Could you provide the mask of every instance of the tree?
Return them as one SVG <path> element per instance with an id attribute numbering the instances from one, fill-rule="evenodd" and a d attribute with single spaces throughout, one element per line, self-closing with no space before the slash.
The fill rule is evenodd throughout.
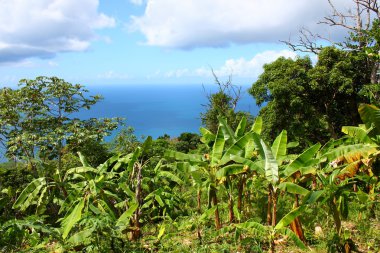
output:
<path id="1" fill-rule="evenodd" d="M 236 128 L 241 120 L 244 116 L 249 118 L 248 113 L 240 111 L 236 112 L 235 110 L 238 103 L 241 97 L 241 87 L 232 84 L 231 76 L 225 83 L 219 81 L 219 80 L 215 73 L 212 71 L 215 81 L 218 86 L 218 91 L 215 93 L 207 95 L 208 103 L 205 107 L 206 107 L 206 112 L 201 114 L 201 120 L 203 125 L 214 134 L 218 131 L 219 122 L 218 117 L 221 116 L 225 117 L 231 126 L 232 128 Z"/>
<path id="2" fill-rule="evenodd" d="M 75 147 L 86 141 L 91 140 L 99 141 L 118 126 L 120 119 L 92 119 L 84 120 L 72 117 L 74 114 L 84 109 L 89 109 L 101 99 L 99 95 L 86 97 L 85 93 L 89 92 L 82 85 L 76 84 L 74 85 L 56 77 L 45 77 L 41 76 L 33 80 L 22 79 L 19 83 L 19 89 L 4 88 L 0 90 L 0 106 L 1 110 L 0 129 L 0 140 L 6 145 L 8 158 L 27 160 L 32 169 L 35 169 L 35 159 L 39 158 L 43 160 L 52 159 L 58 159 L 58 168 L 62 167 L 61 161 L 62 153 L 64 146 L 69 142 L 71 147 Z"/>
<path id="3" fill-rule="evenodd" d="M 324 17 L 319 23 L 320 24 L 326 25 L 343 29 L 347 31 L 347 35 L 344 41 L 333 41 L 320 34 L 316 34 L 305 28 L 301 29 L 298 44 L 290 41 L 282 41 L 295 51 L 310 52 L 317 54 L 323 49 L 322 43 L 318 44 L 319 42 L 323 41 L 347 51 L 355 51 L 361 53 L 366 57 L 366 61 L 363 63 L 368 72 L 371 84 L 380 84 L 380 77 L 378 73 L 380 65 L 379 56 L 380 29 L 379 28 L 380 12 L 378 0 L 352 0 L 348 3 L 349 9 L 342 10 L 336 5 L 334 0 L 327 0 L 331 8 L 331 14 Z M 377 94 L 378 95 L 378 85 L 373 85 Z"/>
<path id="4" fill-rule="evenodd" d="M 182 152 L 187 153 L 192 150 L 196 150 L 201 142 L 200 141 L 200 137 L 198 134 L 186 132 L 185 133 L 181 133 L 179 137 L 178 138 L 178 142 L 175 143 L 175 146 L 176 150 Z"/>
<path id="5" fill-rule="evenodd" d="M 307 57 L 294 59 L 281 57 L 274 62 L 264 65 L 264 71 L 250 89 L 249 92 L 255 99 L 258 106 L 266 104 L 260 111 L 259 115 L 263 117 L 265 127 L 262 133 L 262 137 L 271 143 L 280 133 L 281 129 L 286 129 L 289 134 L 289 139 L 298 141 L 307 140 L 314 141 L 324 137 L 327 133 L 323 128 L 323 119 L 315 116 L 315 109 L 308 100 L 306 95 L 309 91 L 309 80 L 308 73 L 312 66 L 311 60 Z"/>
<path id="6" fill-rule="evenodd" d="M 358 113 L 354 113 L 360 102 L 368 102 L 368 97 L 361 92 L 369 81 L 369 71 L 365 66 L 366 58 L 361 54 L 354 52 L 347 52 L 331 47 L 326 47 L 320 51 L 318 61 L 313 68 L 310 58 L 287 59 L 282 57 L 272 63 L 264 65 L 264 72 L 252 86 L 249 92 L 255 98 L 258 105 L 267 104 L 259 111 L 264 120 L 264 125 L 268 126 L 263 133 L 264 140 L 272 141 L 279 134 L 280 128 L 288 131 L 290 139 L 300 142 L 302 148 L 309 143 L 320 142 L 324 143 L 331 138 L 339 137 L 341 127 L 345 125 L 357 124 L 361 121 Z"/>

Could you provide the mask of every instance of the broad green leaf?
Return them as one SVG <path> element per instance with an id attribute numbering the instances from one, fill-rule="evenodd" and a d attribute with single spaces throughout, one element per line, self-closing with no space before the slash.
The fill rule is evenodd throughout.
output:
<path id="1" fill-rule="evenodd" d="M 133 203 L 135 204 L 130 205 L 129 209 L 122 214 L 119 218 L 116 223 L 116 226 L 128 226 L 129 224 L 129 220 L 130 218 L 134 213 L 138 207 L 138 203 Z"/>
<path id="2" fill-rule="evenodd" d="M 63 239 L 65 239 L 71 230 L 72 228 L 81 218 L 82 209 L 84 208 L 85 199 L 83 198 L 81 198 L 81 199 L 77 205 L 73 208 L 72 212 L 63 219 L 61 223 L 63 231 L 62 236 Z"/>
<path id="3" fill-rule="evenodd" d="M 294 183 L 288 182 L 283 182 L 279 184 L 278 188 L 282 190 L 293 194 L 306 195 L 309 193 L 309 190 L 308 190 L 301 186 Z"/>
<path id="4" fill-rule="evenodd" d="M 35 179 L 24 188 L 20 195 L 15 202 L 12 207 L 14 209 L 18 208 L 22 211 L 23 211 L 27 208 L 35 201 L 37 201 L 40 192 L 42 188 L 46 186 L 46 180 L 44 177 L 40 178 Z"/>
<path id="5" fill-rule="evenodd" d="M 183 184 L 183 181 L 178 177 L 172 173 L 168 171 L 160 171 L 158 174 L 158 176 L 163 177 L 165 177 L 169 179 L 174 182 L 175 182 L 180 185 Z"/>
<path id="6" fill-rule="evenodd" d="M 202 155 L 192 154 L 188 154 L 176 151 L 171 150 L 167 150 L 164 155 L 166 157 L 175 159 L 179 161 L 185 161 L 191 163 L 203 163 L 203 157 Z"/>
<path id="7" fill-rule="evenodd" d="M 272 145 L 271 149 L 274 157 L 279 163 L 280 159 L 278 158 L 285 156 L 287 152 L 287 131 L 285 130 L 283 130 L 276 138 Z"/>
<path id="8" fill-rule="evenodd" d="M 48 198 L 47 191 L 48 187 L 43 187 L 43 188 L 38 199 L 37 204 L 36 214 L 42 214 L 46 209 L 46 204 L 45 202 Z"/>
<path id="9" fill-rule="evenodd" d="M 236 224 L 235 225 L 236 227 L 241 229 L 252 230 L 257 233 L 261 235 L 265 235 L 267 232 L 267 227 L 257 222 L 251 221 L 247 221 L 247 222 Z"/>
<path id="10" fill-rule="evenodd" d="M 243 168 L 245 167 L 243 165 L 239 165 L 233 164 L 231 165 L 225 166 L 219 169 L 216 173 L 216 178 L 219 179 L 229 176 L 234 175 L 240 174 L 245 172 L 247 171 L 245 170 L 249 168 Z"/>
<path id="11" fill-rule="evenodd" d="M 204 212 L 200 218 L 200 220 L 204 221 L 205 220 L 211 217 L 215 212 L 217 208 L 217 206 L 214 206 L 210 208 L 204 211 Z"/>
<path id="12" fill-rule="evenodd" d="M 238 139 L 239 138 L 244 135 L 246 129 L 247 121 L 246 117 L 244 116 L 243 116 L 239 123 L 239 124 L 235 131 L 235 135 Z"/>
<path id="13" fill-rule="evenodd" d="M 242 165 L 248 166 L 251 171 L 255 171 L 260 174 L 264 174 L 264 170 L 263 161 L 259 160 L 254 162 L 249 159 L 244 158 L 240 156 L 231 155 L 230 157 L 232 161 L 236 162 L 237 163 L 244 164 Z"/>
<path id="14" fill-rule="evenodd" d="M 303 250 L 307 250 L 308 249 L 305 245 L 298 237 L 293 231 L 288 228 L 284 228 L 282 233 L 283 235 L 289 237 L 292 241 L 293 239 L 293 241 L 297 247 Z"/>
<path id="15" fill-rule="evenodd" d="M 148 136 L 144 142 L 141 148 L 141 154 L 146 154 L 146 153 L 151 146 L 153 142 L 153 140 L 151 136 Z"/>
<path id="16" fill-rule="evenodd" d="M 316 203 L 321 196 L 327 192 L 324 190 L 320 190 L 318 191 L 314 191 L 308 192 L 310 193 L 306 195 L 303 200 L 303 204 L 312 204 Z"/>
<path id="17" fill-rule="evenodd" d="M 251 131 L 252 131 L 258 134 L 259 135 L 261 134 L 263 121 L 261 116 L 257 116 L 253 125 L 251 129 Z"/>
<path id="18" fill-rule="evenodd" d="M 277 162 L 272 153 L 271 150 L 263 140 L 261 140 L 261 143 L 265 157 L 265 176 L 268 181 L 275 185 L 278 182 L 279 178 L 279 173 L 278 166 Z"/>
<path id="19" fill-rule="evenodd" d="M 344 156 L 348 161 L 350 157 L 356 156 L 360 156 L 365 158 L 372 154 L 376 152 L 377 152 L 378 145 L 368 144 L 355 144 L 351 145 L 341 145 L 336 148 L 334 148 L 320 157 L 322 159 L 326 158 L 328 161 L 332 161 L 340 157 Z"/>
<path id="20" fill-rule="evenodd" d="M 81 153 L 82 152 L 78 152 L 78 155 L 82 164 L 83 167 L 91 167 L 89 163 L 88 163 L 86 159 Z"/>
<path id="21" fill-rule="evenodd" d="M 261 137 L 257 133 L 253 133 L 252 138 L 254 146 L 254 149 L 257 153 L 258 151 L 258 154 L 261 158 L 262 159 L 265 161 L 265 155 Z"/>
<path id="22" fill-rule="evenodd" d="M 165 230 L 166 227 L 163 225 L 161 225 L 159 232 L 157 236 L 157 239 L 160 240 L 164 234 Z"/>
<path id="23" fill-rule="evenodd" d="M 368 144 L 374 143 L 368 135 L 368 131 L 367 130 L 360 127 L 350 126 L 343 126 L 342 128 L 342 132 L 356 139 L 362 143 L 370 143 Z"/>
<path id="24" fill-rule="evenodd" d="M 358 111 L 362 120 L 365 124 L 367 128 L 369 128 L 373 125 L 375 126 L 377 134 L 378 133 L 380 132 L 380 110 L 376 106 L 367 104 L 362 104 L 360 105 L 359 106 Z"/>
<path id="25" fill-rule="evenodd" d="M 128 162 L 127 171 L 129 173 L 133 171 L 134 166 L 136 162 L 143 152 L 141 147 L 139 147 L 134 151 L 132 156 Z"/>
<path id="26" fill-rule="evenodd" d="M 284 172 L 285 176 L 289 177 L 290 176 L 294 174 L 296 172 L 301 170 L 302 168 L 314 165 L 314 164 L 318 163 L 318 159 L 313 159 L 316 154 L 320 148 L 322 144 L 317 143 L 304 151 L 304 152 L 295 158 L 286 168 Z"/>
<path id="27" fill-rule="evenodd" d="M 127 169 L 120 174 L 121 176 L 119 180 L 119 183 L 123 183 L 128 181 L 130 173 L 132 173 L 134 168 L 135 164 L 142 153 L 142 149 L 141 147 L 137 147 L 130 157 L 128 157 Z"/>
<path id="28" fill-rule="evenodd" d="M 89 172 L 96 173 L 96 175 L 99 171 L 100 170 L 90 167 L 74 167 L 76 168 L 72 168 L 68 170 L 67 170 L 65 178 L 66 178 L 71 174 L 83 174 Z"/>
<path id="29" fill-rule="evenodd" d="M 287 147 L 288 149 L 298 147 L 299 146 L 299 142 L 289 142 L 287 145 Z"/>
<path id="30" fill-rule="evenodd" d="M 253 138 L 253 133 L 251 132 L 249 132 L 243 136 L 239 139 L 231 146 L 225 152 L 221 160 L 220 161 L 219 165 L 223 165 L 227 163 L 231 160 L 231 155 L 240 156 L 244 157 L 244 152 L 246 147 Z"/>
<path id="31" fill-rule="evenodd" d="M 231 128 L 228 124 L 225 118 L 220 116 L 218 116 L 219 124 L 219 126 L 223 133 L 224 139 L 225 141 L 229 143 L 230 142 L 235 142 L 236 140 L 234 131 Z"/>
<path id="32" fill-rule="evenodd" d="M 161 207 L 165 207 L 165 205 L 162 199 L 159 195 L 155 195 L 155 197 L 154 195 L 155 199 Z"/>
<path id="33" fill-rule="evenodd" d="M 91 243 L 92 238 L 91 238 L 93 231 L 94 233 L 95 228 L 88 228 L 90 229 L 86 229 L 74 234 L 66 241 L 74 246 L 81 245 L 86 244 L 84 245 Z"/>
<path id="34" fill-rule="evenodd" d="M 222 157 L 225 143 L 223 132 L 220 125 L 219 126 L 217 133 L 216 139 L 213 146 L 212 150 L 211 159 L 211 166 L 213 166 L 217 165 Z"/>
<path id="35" fill-rule="evenodd" d="M 287 214 L 279 221 L 275 227 L 276 231 L 277 230 L 281 229 L 287 226 L 298 216 L 304 211 L 305 207 L 306 206 L 301 206 L 293 210 Z"/>
<path id="36" fill-rule="evenodd" d="M 93 196 L 96 196 L 97 194 L 97 188 L 94 180 L 90 180 L 88 183 L 90 191 Z"/>
<path id="37" fill-rule="evenodd" d="M 107 213 L 109 215 L 115 220 L 116 220 L 116 215 L 114 211 L 113 206 L 107 199 L 99 199 L 97 200 L 98 204 L 97 206 L 100 211 L 101 209 L 103 213 Z"/>
<path id="38" fill-rule="evenodd" d="M 200 140 L 201 140 L 201 142 L 207 145 L 208 144 L 211 142 L 215 141 L 216 136 L 212 132 L 205 128 L 200 128 L 200 132 L 202 136 Z"/>

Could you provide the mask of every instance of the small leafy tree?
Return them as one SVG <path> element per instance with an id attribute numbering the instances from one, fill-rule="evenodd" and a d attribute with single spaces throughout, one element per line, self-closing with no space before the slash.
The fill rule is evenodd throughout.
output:
<path id="1" fill-rule="evenodd" d="M 200 115 L 202 123 L 208 130 L 215 134 L 218 130 L 219 122 L 218 117 L 220 116 L 225 117 L 233 129 L 237 127 L 240 121 L 244 117 L 249 117 L 248 113 L 240 111 L 236 112 L 236 108 L 238 103 L 241 98 L 241 87 L 237 86 L 232 83 L 231 77 L 225 82 L 221 82 L 212 70 L 215 80 L 215 81 L 218 86 L 218 90 L 216 93 L 208 94 L 207 96 L 208 102 L 205 106 L 207 111 Z"/>
<path id="2" fill-rule="evenodd" d="M 16 159 L 26 159 L 34 171 L 36 167 L 35 159 L 57 159 L 59 170 L 62 166 L 61 159 L 64 146 L 69 142 L 73 148 L 84 142 L 90 140 L 100 140 L 107 135 L 118 126 L 120 119 L 93 119 L 85 120 L 74 117 L 76 113 L 84 109 L 89 109 L 101 99 L 99 95 L 91 96 L 86 96 L 87 91 L 82 85 L 76 84 L 74 85 L 56 77 L 45 77 L 41 76 L 33 80 L 22 79 L 19 83 L 19 89 L 4 88 L 0 90 L 0 108 L 2 116 L 0 120 L 0 141 L 6 146 L 8 157 Z"/>

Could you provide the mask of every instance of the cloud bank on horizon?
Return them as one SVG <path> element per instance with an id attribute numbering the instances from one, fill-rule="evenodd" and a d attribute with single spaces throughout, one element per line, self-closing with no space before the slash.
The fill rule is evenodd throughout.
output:
<path id="1" fill-rule="evenodd" d="M 216 76 L 221 77 L 232 76 L 232 77 L 236 76 L 240 78 L 256 78 L 262 71 L 263 65 L 274 61 L 280 57 L 291 58 L 295 59 L 297 55 L 294 51 L 286 50 L 275 51 L 273 50 L 269 50 L 257 54 L 252 58 L 248 60 L 244 58 L 234 59 L 230 59 L 226 60 L 222 66 L 216 69 L 212 69 L 211 67 L 202 67 L 195 69 L 187 69 L 187 68 L 172 70 L 164 73 L 164 77 L 170 78 L 174 77 L 176 78 L 180 78 L 188 76 L 212 77 L 212 70 Z"/>
<path id="2" fill-rule="evenodd" d="M 171 48 L 190 49 L 201 47 L 223 47 L 233 44 L 239 44 L 277 42 L 288 39 L 292 35 L 297 35 L 300 29 L 304 27 L 333 39 L 342 38 L 342 34 L 339 30 L 334 32 L 330 31 L 324 26 L 316 24 L 324 17 L 330 14 L 331 10 L 328 1 L 314 0 L 250 0 L 181 0 L 147 0 L 145 12 L 142 16 L 133 16 L 131 27 L 135 30 L 141 32 L 146 38 L 145 45 L 156 46 Z M 343 0 L 334 0 L 334 4 L 339 8 L 349 10 L 350 2 Z"/>
<path id="3" fill-rule="evenodd" d="M 35 0 L 31 1 L 19 0 L 13 0 L 11 1 L 0 1 L 0 62 L 17 62 L 31 57 L 44 58 L 52 58 L 58 53 L 63 52 L 82 51 L 88 49 L 91 43 L 96 37 L 95 30 L 108 27 L 114 27 L 115 21 L 113 18 L 98 12 L 99 0 Z"/>

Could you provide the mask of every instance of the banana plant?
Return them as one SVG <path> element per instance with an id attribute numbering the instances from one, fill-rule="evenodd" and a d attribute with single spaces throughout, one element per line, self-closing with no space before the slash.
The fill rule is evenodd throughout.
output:
<path id="1" fill-rule="evenodd" d="M 122 174 L 115 171 L 120 167 L 120 163 L 126 163 L 126 157 L 114 156 L 96 168 L 91 167 L 87 162 L 83 156 L 79 154 L 83 166 L 69 169 L 61 180 L 65 183 L 65 187 L 67 194 L 67 198 L 58 200 L 60 207 L 58 214 L 62 217 L 59 221 L 61 225 L 60 229 L 61 237 L 66 243 L 77 243 L 79 238 L 84 240 L 92 237 L 92 233 L 97 231 L 94 226 L 88 226 L 91 222 L 91 218 L 95 216 L 101 216 L 108 217 L 109 221 L 114 226 L 121 231 L 121 227 L 129 226 L 129 219 L 138 206 L 132 197 L 129 202 L 123 201 L 118 195 L 122 195 L 118 183 Z M 50 182 L 44 177 L 35 179 L 25 187 L 12 207 L 23 211 L 32 206 L 36 206 L 37 213 L 42 209 L 45 199 L 52 200 L 52 198 L 48 197 L 49 192 L 53 192 L 57 185 L 54 181 Z M 74 234 L 72 232 L 73 228 L 78 228 Z M 127 210 L 122 210 L 127 207 Z"/>
<path id="2" fill-rule="evenodd" d="M 269 252 L 274 253 L 276 252 L 276 239 L 280 236 L 291 239 L 295 244 L 298 247 L 303 250 L 307 249 L 305 245 L 294 232 L 286 227 L 304 211 L 305 206 L 301 206 L 295 209 L 294 209 L 288 213 L 280 220 L 274 225 L 264 225 L 255 221 L 249 220 L 243 223 L 233 225 L 237 232 L 240 233 L 245 231 L 256 236 L 258 235 L 264 237 L 267 241 L 269 245 Z"/>
<path id="3" fill-rule="evenodd" d="M 219 126 L 216 135 L 204 128 L 200 129 L 202 136 L 201 141 L 209 147 L 209 153 L 203 155 L 189 154 L 173 151 L 167 151 L 166 156 L 177 161 L 184 162 L 190 166 L 191 174 L 195 184 L 197 184 L 199 190 L 202 187 L 207 188 L 208 198 L 208 208 L 215 207 L 215 227 L 220 230 L 221 226 L 218 205 L 218 199 L 217 195 L 219 187 L 220 180 L 226 176 L 237 175 L 246 172 L 249 168 L 254 170 L 258 168 L 249 159 L 245 159 L 243 163 L 237 164 L 235 160 L 239 160 L 239 157 L 243 157 L 249 153 L 248 147 L 252 142 L 254 131 L 245 132 L 246 120 L 243 118 L 235 132 L 228 126 L 226 120 L 219 116 Z M 231 193 L 230 194 L 230 219 L 233 212 L 233 205 Z M 198 200 L 200 197 L 200 191 L 198 190 Z"/>

